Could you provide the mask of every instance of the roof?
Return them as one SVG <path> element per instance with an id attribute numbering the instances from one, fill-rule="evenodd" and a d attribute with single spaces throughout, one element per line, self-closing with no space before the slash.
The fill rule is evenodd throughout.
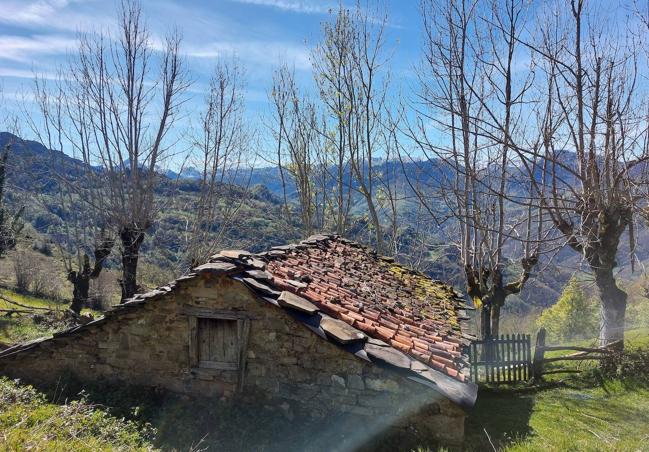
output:
<path id="1" fill-rule="evenodd" d="M 105 317 L 76 328 L 55 334 L 53 339 L 70 335 L 164 295 L 185 282 L 200 277 L 226 275 L 245 284 L 262 299 L 285 311 L 321 337 L 337 344 L 362 359 L 391 368 L 418 382 L 428 385 L 460 405 L 469 406 L 475 402 L 477 387 L 468 378 L 468 358 L 462 351 L 472 337 L 461 326 L 467 319 L 463 297 L 451 287 L 394 262 L 361 245 L 335 235 L 315 235 L 297 244 L 271 248 L 268 252 L 254 254 L 240 250 L 223 251 L 171 284 L 140 295 L 106 313 Z M 38 345 L 33 342 L 12 347 L 0 353 L 1 358 Z"/>
<path id="2" fill-rule="evenodd" d="M 460 306 L 462 298 L 451 287 L 403 267 L 389 259 L 377 257 L 374 253 L 355 243 L 335 237 L 328 240 L 321 240 L 318 246 L 287 249 L 283 254 L 270 255 L 266 270 L 273 275 L 275 286 L 300 295 L 313 303 L 326 314 L 343 321 L 373 338 L 384 341 L 396 349 L 403 352 L 460 381 L 464 381 L 462 349 L 469 342 L 462 335 L 459 321 L 467 315 Z"/>

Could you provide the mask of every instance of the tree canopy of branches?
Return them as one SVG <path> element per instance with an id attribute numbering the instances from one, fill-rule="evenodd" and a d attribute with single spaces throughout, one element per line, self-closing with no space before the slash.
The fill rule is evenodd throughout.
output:
<path id="1" fill-rule="evenodd" d="M 205 106 L 200 118 L 200 131 L 194 139 L 194 154 L 190 160 L 200 170 L 198 200 L 189 213 L 190 220 L 188 228 L 185 262 L 193 266 L 205 261 L 210 255 L 215 253 L 225 234 L 229 231 L 245 198 L 241 193 L 245 191 L 245 187 L 235 187 L 239 177 L 245 172 L 243 159 L 250 142 L 250 133 L 244 122 L 244 87 L 243 72 L 236 59 L 230 61 L 219 61 L 214 69 L 205 101 Z"/>
<path id="2" fill-rule="evenodd" d="M 530 44 L 542 70 L 539 109 L 539 145 L 527 150 L 527 159 L 542 159 L 547 169 L 546 185 L 538 189 L 538 201 L 571 248 L 583 257 L 593 275 L 601 300 L 600 342 L 602 346 L 622 339 L 624 335 L 627 294 L 618 286 L 615 275 L 621 238 L 625 232 L 629 234 L 631 253 L 634 249 L 635 216 L 646 211 L 649 154 L 645 97 L 638 79 L 638 67 L 647 63 L 640 62 L 634 37 L 627 31 L 618 35 L 606 26 L 593 4 L 582 0 L 572 0 L 567 7 L 550 10 L 537 42 Z"/>
<path id="3" fill-rule="evenodd" d="M 12 215 L 7 210 L 4 198 L 7 173 L 8 160 L 10 153 L 11 145 L 7 145 L 0 155 L 0 258 L 4 256 L 6 252 L 12 249 L 16 246 L 16 238 L 23 228 L 24 224 L 21 220 L 21 216 L 23 209 L 22 207 Z"/>
<path id="4" fill-rule="evenodd" d="M 527 193 L 531 185 L 516 173 L 513 148 L 516 138 L 520 137 L 525 96 L 530 86 L 527 80 L 516 84 L 513 67 L 524 3 L 515 0 L 493 1 L 486 7 L 473 0 L 439 2 L 430 0 L 422 2 L 421 7 L 424 24 L 424 57 L 418 73 L 421 88 L 416 99 L 417 118 L 407 127 L 407 133 L 416 145 L 416 151 L 403 153 L 402 159 L 418 167 L 416 174 L 405 174 L 417 198 L 457 247 L 464 269 L 467 291 L 481 312 L 481 333 L 485 338 L 499 333 L 500 311 L 507 297 L 520 292 L 538 261 L 543 230 L 542 211 L 529 203 L 520 207 L 507 202 L 512 189 Z M 486 24 L 493 22 L 501 24 L 508 34 Z M 514 266 L 519 267 L 520 275 L 512 276 Z"/>
<path id="5" fill-rule="evenodd" d="M 78 315 L 87 303 L 89 296 L 90 281 L 99 277 L 106 261 L 110 255 L 114 245 L 114 234 L 106 229 L 107 221 L 104 210 L 94 208 L 83 201 L 79 194 L 80 185 L 89 183 L 85 167 L 79 170 L 62 152 L 55 150 L 63 148 L 66 137 L 74 132 L 65 129 L 66 118 L 65 113 L 69 107 L 66 98 L 66 83 L 60 76 L 55 82 L 54 86 L 50 86 L 47 81 L 37 76 L 34 81 L 33 93 L 38 107 L 38 115 L 27 114 L 27 123 L 38 138 L 47 147 L 50 165 L 44 174 L 32 174 L 33 185 L 42 193 L 37 197 L 38 203 L 47 208 L 52 199 L 60 211 L 66 213 L 62 223 L 62 229 L 55 242 L 66 272 L 68 281 L 72 284 L 72 302 L 69 309 Z M 79 177 L 75 180 L 70 178 L 74 173 Z M 95 255 L 91 265 L 89 254 Z M 49 191 L 49 197 L 43 194 Z"/>
<path id="6" fill-rule="evenodd" d="M 338 10 L 333 23 L 327 21 L 323 25 L 323 40 L 313 51 L 314 75 L 330 124 L 324 135 L 335 156 L 336 172 L 336 231 L 343 235 L 347 226 L 351 190 L 355 189 L 361 194 L 366 204 L 377 251 L 384 251 L 383 227 L 376 203 L 376 178 L 374 162 L 381 154 L 382 128 L 385 122 L 387 96 L 389 84 L 388 58 L 385 54 L 385 29 L 388 17 L 377 9 L 376 15 L 358 2 L 354 8 L 348 9 L 341 5 Z M 345 177 L 346 169 L 350 170 L 353 181 Z"/>
<path id="7" fill-rule="evenodd" d="M 326 161 L 321 160 L 323 150 L 319 133 L 316 107 L 307 97 L 300 94 L 295 79 L 294 71 L 284 65 L 275 70 L 270 98 L 273 112 L 274 137 L 277 143 L 276 161 L 283 184 L 285 209 L 288 213 L 290 209 L 287 203 L 286 184 L 285 177 L 290 176 L 297 190 L 303 238 L 312 234 L 315 228 L 322 227 L 322 223 L 316 225 L 316 217 L 322 218 L 325 214 L 317 215 L 318 205 L 325 207 L 324 196 L 327 188 L 316 182 L 323 179 L 321 173 L 326 171 Z"/>
<path id="8" fill-rule="evenodd" d="M 53 110 L 48 109 L 43 112 L 49 119 L 49 124 L 58 130 L 61 138 L 58 149 L 65 150 L 83 160 L 85 171 L 81 180 L 67 186 L 83 203 L 86 208 L 94 211 L 103 224 L 94 226 L 112 230 L 119 239 L 122 265 L 122 300 L 129 298 L 137 292 L 137 272 L 139 251 L 146 234 L 161 207 L 155 196 L 155 190 L 160 180 L 157 170 L 171 154 L 168 134 L 178 117 L 188 83 L 180 53 L 180 36 L 176 31 L 166 37 L 162 52 L 155 51 L 138 2 L 126 0 L 121 3 L 115 34 L 91 33 L 80 34 L 78 52 L 67 67 L 61 69 L 60 95 Z M 81 259 L 76 275 L 84 274 L 85 259 Z"/>
<path id="9" fill-rule="evenodd" d="M 4 257 L 7 251 L 13 249 L 16 245 L 16 239 L 24 227 L 24 223 L 20 220 L 25 207 L 22 207 L 12 214 L 9 212 L 5 198 L 9 160 L 12 146 L 20 143 L 8 142 L 0 152 L 0 258 Z M 0 84 L 0 122 L 7 130 L 12 129 L 17 129 L 17 119 L 7 111 L 4 110 L 4 100 L 2 94 L 2 87 Z"/>

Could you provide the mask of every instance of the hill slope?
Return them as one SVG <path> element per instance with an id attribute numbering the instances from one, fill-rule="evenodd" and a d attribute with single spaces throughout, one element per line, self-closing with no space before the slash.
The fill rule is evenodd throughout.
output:
<path id="1" fill-rule="evenodd" d="M 26 204 L 25 219 L 31 223 L 38 232 L 54 240 L 61 240 L 61 231 L 66 221 L 66 213 L 59 208 L 55 198 L 47 191 L 55 186 L 53 171 L 64 171 L 69 180 L 73 180 L 81 174 L 83 163 L 58 151 L 51 151 L 41 144 L 33 141 L 25 141 L 8 133 L 0 133 L 0 147 L 13 142 L 9 183 L 11 189 L 7 199 L 15 205 Z M 249 193 L 236 186 L 231 187 L 232 200 L 224 199 L 224 203 L 235 202 L 245 194 L 245 200 L 235 222 L 223 238 L 221 246 L 259 251 L 299 239 L 299 224 L 287 222 L 281 215 L 281 201 L 283 194 L 277 167 L 253 169 L 246 179 L 253 188 Z M 169 171 L 160 175 L 161 183 L 157 194 L 162 210 L 143 247 L 143 259 L 169 272 L 179 272 L 180 254 L 185 240 L 188 215 L 196 201 L 198 182 L 191 171 L 186 178 Z M 548 306 L 556 300 L 562 287 L 579 263 L 579 256 L 567 249 L 558 254 L 551 265 L 544 265 L 544 273 L 531 281 L 525 291 L 510 303 L 507 309 L 511 312 L 523 313 L 536 306 Z M 443 231 L 430 229 L 429 245 L 421 267 L 436 279 L 441 279 L 462 287 L 462 270 L 456 250 L 451 246 Z M 396 186 L 401 198 L 400 205 L 403 256 L 408 256 L 417 230 L 416 201 L 403 172 L 414 171 L 414 162 L 401 169 L 401 162 L 376 161 L 376 167 L 378 172 L 393 171 L 397 175 Z M 354 224 L 351 235 L 355 240 L 364 241 L 372 236 L 367 228 L 365 202 L 356 193 L 353 204 Z M 437 161 L 416 163 L 424 178 L 433 179 L 451 177 L 452 171 Z M 643 227 L 637 229 L 637 247 L 635 251 L 640 261 L 649 261 L 649 231 Z M 623 241 L 623 248 L 620 254 L 620 264 L 628 263 L 628 245 Z M 289 183 L 287 190 L 291 201 L 296 202 L 295 188 Z M 513 262 L 508 271 L 516 272 L 516 266 Z"/>

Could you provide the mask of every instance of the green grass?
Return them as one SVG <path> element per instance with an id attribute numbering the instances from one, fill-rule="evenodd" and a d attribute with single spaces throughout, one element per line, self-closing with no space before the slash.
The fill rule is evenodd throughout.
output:
<path id="1" fill-rule="evenodd" d="M 629 330 L 625 332 L 625 337 L 626 345 L 635 348 L 642 348 L 646 349 L 649 348 L 649 328 L 645 327 L 646 328 L 640 328 Z"/>
<path id="2" fill-rule="evenodd" d="M 68 306 L 62 302 L 18 293 L 7 289 L 0 289 L 0 295 L 23 305 L 38 308 L 45 308 L 53 310 L 59 310 L 64 309 Z M 20 309 L 20 307 L 10 303 L 0 298 L 0 309 Z"/>
<path id="3" fill-rule="evenodd" d="M 492 449 L 490 440 L 498 450 L 511 451 L 626 451 L 649 450 L 649 388 L 625 384 L 619 381 L 605 381 L 603 385 L 591 387 L 583 386 L 535 388 L 530 390 L 503 390 L 481 391 L 478 402 L 469 415 L 467 426 L 466 450 L 482 451 Z"/>
<path id="4" fill-rule="evenodd" d="M 71 450 L 80 451 L 127 450 L 142 451 L 153 449 L 149 441 L 153 433 L 149 428 L 140 429 L 135 423 L 111 416 L 101 409 L 83 400 L 71 402 L 61 405 L 49 403 L 43 395 L 29 386 L 19 385 L 5 378 L 0 378 L 0 450 L 65 451 Z"/>
<path id="5" fill-rule="evenodd" d="M 34 308 L 33 313 L 4 313 L 0 317 L 0 343 L 7 345 L 23 342 L 46 336 L 50 336 L 55 332 L 71 326 L 64 320 L 64 314 L 68 306 L 67 302 L 59 301 L 22 294 L 6 289 L 0 289 L 0 295 L 23 306 L 16 305 L 0 298 L 0 310 L 29 310 L 23 307 Z M 81 314 L 101 315 L 98 311 L 83 309 Z"/>
<path id="6" fill-rule="evenodd" d="M 70 302 L 65 300 L 56 300 L 38 297 L 33 295 L 23 294 L 7 289 L 0 289 L 0 296 L 2 296 L 26 306 L 34 308 L 45 308 L 50 310 L 61 311 L 66 310 L 69 306 Z M 2 299 L 0 299 L 0 309 L 21 309 L 21 308 Z M 85 315 L 89 313 L 95 315 L 100 312 L 87 308 L 83 308 L 81 313 Z"/>
<path id="7" fill-rule="evenodd" d="M 495 450 L 513 452 L 556 451 L 649 451 L 649 369 L 636 375 L 625 376 L 624 380 L 602 378 L 596 369 L 596 364 L 592 361 L 587 364 L 582 363 L 582 369 L 587 370 L 583 375 L 553 375 L 544 383 L 530 387 L 526 386 L 493 388 L 481 388 L 475 407 L 468 412 L 464 450 L 472 451 Z M 649 345 L 649 328 L 626 331 L 627 350 L 646 349 Z M 590 341 L 580 341 L 574 345 L 595 345 Z M 558 356 L 567 352 L 551 352 L 549 356 Z"/>

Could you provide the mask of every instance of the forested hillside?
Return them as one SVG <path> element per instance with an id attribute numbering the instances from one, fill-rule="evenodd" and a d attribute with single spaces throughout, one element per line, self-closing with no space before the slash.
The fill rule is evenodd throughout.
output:
<path id="1" fill-rule="evenodd" d="M 57 245 L 66 242 L 64 230 L 72 212 L 61 210 L 56 196 L 57 172 L 63 171 L 68 180 L 73 181 L 82 175 L 83 162 L 56 151 L 48 149 L 38 142 L 24 140 L 9 133 L 0 133 L 0 147 L 11 146 L 11 162 L 8 175 L 9 191 L 7 197 L 13 207 L 25 206 L 24 218 L 40 236 L 35 241 L 48 243 L 55 258 L 58 251 Z M 235 219 L 219 239 L 221 248 L 241 248 L 256 252 L 300 239 L 300 221 L 288 222 L 282 214 L 283 192 L 278 168 L 251 168 L 228 187 L 223 203 L 245 199 Z M 148 264 L 160 269 L 160 277 L 143 283 L 164 283 L 166 279 L 187 270 L 187 263 L 182 261 L 183 246 L 186 245 L 188 217 L 198 198 L 200 181 L 191 171 L 181 174 L 166 170 L 159 175 L 160 184 L 155 192 L 163 207 L 142 248 L 143 259 Z M 417 211 L 417 200 L 402 174 L 412 170 L 413 163 L 379 162 L 377 171 L 390 171 L 397 175 L 400 195 L 399 255 L 406 263 L 413 263 L 435 278 L 451 282 L 461 289 L 464 283 L 462 269 L 457 248 L 445 239 L 453 232 L 424 225 Z M 529 288 L 507 306 L 507 310 L 518 315 L 550 305 L 556 300 L 579 259 L 564 251 L 548 258 L 538 278 L 531 281 Z M 366 206 L 358 193 L 352 193 L 353 228 L 349 231 L 353 238 L 365 243 L 373 243 L 368 231 Z M 286 195 L 294 210 L 299 209 L 295 185 L 289 181 Z M 439 177 L 442 172 L 452 173 L 452 169 L 438 162 L 434 168 L 438 175 L 430 171 L 426 172 L 429 178 Z M 641 261 L 647 258 L 649 251 L 643 246 L 646 241 L 640 239 L 636 254 Z M 119 263 L 115 254 L 108 261 L 107 268 L 117 268 Z M 213 224 L 214 234 L 220 232 L 220 224 Z M 642 238 L 646 232 L 643 227 L 637 233 Z M 627 274 L 628 279 L 635 279 L 635 275 Z M 517 271 L 513 262 L 511 272 Z M 83 209 L 80 203 L 76 208 Z"/>

